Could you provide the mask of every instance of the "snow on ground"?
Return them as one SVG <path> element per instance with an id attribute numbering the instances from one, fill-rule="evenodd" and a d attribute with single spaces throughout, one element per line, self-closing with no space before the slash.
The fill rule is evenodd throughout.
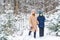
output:
<path id="1" fill-rule="evenodd" d="M 24 30 L 24 35 L 22 36 L 14 34 L 14 36 L 9 36 L 8 39 L 10 40 L 60 40 L 60 37 L 53 36 L 47 35 L 43 36 L 45 37 L 40 37 L 39 38 L 38 33 L 37 31 L 37 35 L 36 39 L 34 39 L 33 35 L 33 31 L 31 36 L 28 36 L 28 30 L 26 30 L 25 32 Z"/>

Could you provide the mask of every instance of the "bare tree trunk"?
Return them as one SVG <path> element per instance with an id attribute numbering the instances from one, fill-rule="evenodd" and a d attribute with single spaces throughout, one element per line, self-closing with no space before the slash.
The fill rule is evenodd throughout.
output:
<path id="1" fill-rule="evenodd" d="M 18 0 L 14 0 L 14 14 L 17 15 L 18 13 L 19 5 Z"/>
<path id="2" fill-rule="evenodd" d="M 6 0 L 4 0 L 4 6 L 3 4 L 4 14 L 5 12 L 5 4 Z"/>

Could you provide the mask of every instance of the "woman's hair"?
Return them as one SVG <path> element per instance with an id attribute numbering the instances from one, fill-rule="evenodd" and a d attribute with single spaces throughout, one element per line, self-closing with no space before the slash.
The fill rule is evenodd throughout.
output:
<path id="1" fill-rule="evenodd" d="M 37 12 L 36 11 L 35 9 L 32 9 L 31 13 L 33 12 Z"/>

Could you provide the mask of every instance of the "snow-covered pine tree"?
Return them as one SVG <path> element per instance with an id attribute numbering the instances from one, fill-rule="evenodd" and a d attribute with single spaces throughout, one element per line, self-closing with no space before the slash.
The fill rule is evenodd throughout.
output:
<path id="1" fill-rule="evenodd" d="M 53 20 L 52 18 L 49 24 L 48 28 L 51 32 L 55 32 L 56 36 L 60 36 L 58 34 L 60 31 L 60 13 L 57 13 L 56 11 L 56 13 L 53 18 Z M 56 16 L 57 16 L 57 17 L 56 18 Z"/>
<path id="2" fill-rule="evenodd" d="M 0 17 L 0 39 L 3 40 L 7 40 L 7 38 L 6 37 L 10 35 L 14 35 L 12 34 L 14 33 L 16 29 L 15 28 L 15 23 L 14 25 L 15 19 L 13 14 L 13 10 L 11 10 L 8 6 L 10 5 L 8 5 L 6 11 L 5 10 L 6 14 L 1 14 Z M 2 24 L 1 22 L 2 20 Z"/>

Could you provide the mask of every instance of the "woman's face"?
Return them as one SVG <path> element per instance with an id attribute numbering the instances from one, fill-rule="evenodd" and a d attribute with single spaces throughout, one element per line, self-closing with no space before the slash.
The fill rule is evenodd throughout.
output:
<path id="1" fill-rule="evenodd" d="M 33 10 L 32 15 L 35 16 L 35 12 Z"/>

